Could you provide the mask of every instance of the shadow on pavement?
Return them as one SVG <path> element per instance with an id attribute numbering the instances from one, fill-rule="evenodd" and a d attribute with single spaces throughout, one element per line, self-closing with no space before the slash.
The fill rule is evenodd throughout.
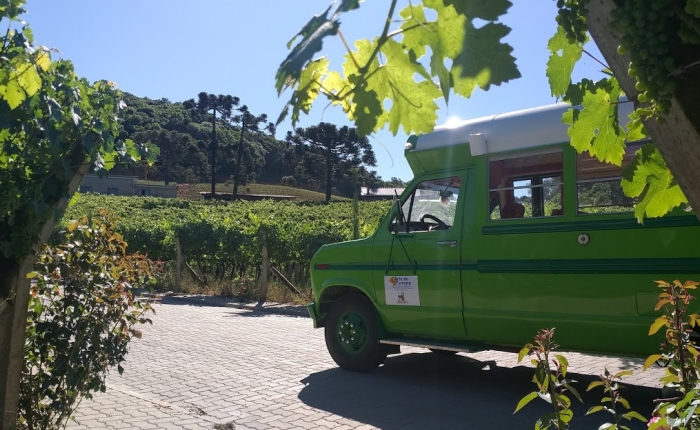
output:
<path id="1" fill-rule="evenodd" d="M 293 318 L 309 318 L 306 316 L 299 315 L 288 310 L 283 307 L 281 307 L 274 310 L 265 309 L 261 310 L 257 309 L 241 309 L 236 312 L 230 312 L 225 315 L 228 317 L 268 317 L 271 315 L 275 315 L 288 317 Z"/>
<path id="2" fill-rule="evenodd" d="M 336 368 L 312 374 L 301 381 L 305 385 L 298 397 L 306 405 L 366 424 L 385 429 L 458 429 L 532 429 L 538 418 L 550 410 L 544 401 L 538 398 L 514 415 L 513 411 L 521 398 L 536 387 L 532 382 L 533 370 L 525 367 L 499 368 L 492 362 L 481 362 L 461 355 L 444 357 L 428 353 L 390 356 L 382 367 L 369 374 L 352 373 Z M 571 429 L 596 429 L 612 416 L 604 412 L 584 416 L 588 408 L 597 405 L 603 395 L 602 388 L 595 388 L 591 394 L 584 391 L 595 378 L 587 375 L 569 374 L 569 378 L 576 380 L 575 388 L 583 395 L 585 406 L 572 397 L 574 416 Z M 632 408 L 648 418 L 653 408 L 652 400 L 660 396 L 660 390 L 645 387 L 624 385 L 623 396 L 629 401 Z M 624 423 L 634 429 L 646 429 L 647 425 L 639 421 Z"/>
<path id="3" fill-rule="evenodd" d="M 271 314 L 294 317 L 309 317 L 305 307 L 289 305 L 289 306 L 273 304 L 274 305 L 266 304 L 261 307 L 256 307 L 256 303 L 245 303 L 220 297 L 196 295 L 190 296 L 164 296 L 158 300 L 159 303 L 167 305 L 180 305 L 204 307 L 225 307 L 239 309 L 240 311 L 229 313 L 229 316 L 253 316 L 257 317 L 270 315 Z"/>

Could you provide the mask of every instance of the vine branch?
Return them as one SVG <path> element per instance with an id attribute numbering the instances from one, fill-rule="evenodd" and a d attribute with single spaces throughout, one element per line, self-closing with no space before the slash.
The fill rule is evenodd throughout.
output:
<path id="1" fill-rule="evenodd" d="M 382 33 L 377 43 L 377 45 L 368 60 L 365 66 L 360 69 L 360 73 L 363 74 L 368 66 L 374 61 L 384 43 L 389 39 L 388 35 L 389 29 L 395 10 L 397 4 L 397 0 L 392 0 L 392 1 Z"/>
<path id="2" fill-rule="evenodd" d="M 598 63 L 604 67 L 604 68 L 609 69 L 610 67 L 606 64 L 604 63 L 596 57 L 587 51 L 588 50 L 583 49 L 582 51 L 591 58 Z"/>

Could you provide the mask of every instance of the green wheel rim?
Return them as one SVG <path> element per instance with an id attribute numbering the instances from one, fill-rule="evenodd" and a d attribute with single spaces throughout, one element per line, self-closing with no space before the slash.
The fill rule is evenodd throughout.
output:
<path id="1" fill-rule="evenodd" d="M 336 337 L 341 347 L 345 352 L 353 354 L 361 352 L 367 344 L 368 325 L 363 315 L 354 310 L 344 312 L 340 317 L 336 326 Z"/>

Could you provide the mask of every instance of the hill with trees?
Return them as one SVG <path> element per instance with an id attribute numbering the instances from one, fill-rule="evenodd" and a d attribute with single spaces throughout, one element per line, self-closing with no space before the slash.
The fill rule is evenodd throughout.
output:
<path id="1" fill-rule="evenodd" d="M 162 150 L 154 165 L 131 168 L 116 166 L 110 173 L 133 175 L 145 180 L 195 184 L 215 182 L 219 184 L 234 180 L 238 173 L 238 186 L 244 186 L 250 183 L 278 184 L 325 192 L 329 189 L 333 195 L 351 197 L 358 187 L 402 186 L 404 182 L 396 177 L 384 182 L 376 171 L 368 170 L 377 163 L 370 147 L 365 141 L 361 149 L 364 156 L 340 162 L 333 156 L 329 170 L 328 156 L 322 156 L 314 145 L 295 144 L 291 139 L 276 139 L 274 129 L 265 124 L 265 113 L 251 113 L 236 97 L 232 97 L 231 112 L 217 113 L 216 122 L 212 122 L 212 110 L 196 109 L 201 99 L 175 103 L 165 98 L 156 100 L 125 93 L 124 100 L 127 105 L 121 127 L 120 138 L 153 143 Z M 233 186 L 225 188 L 218 186 L 217 193 L 233 193 Z M 216 173 L 212 176 L 212 151 L 215 151 Z M 216 145 L 212 146 L 213 124 L 216 128 Z M 316 130 L 320 126 L 309 126 L 309 130 Z M 305 129 L 297 129 L 297 133 L 304 133 Z M 327 187 L 330 171 L 330 187 Z M 251 126 L 252 119 L 257 121 Z"/>

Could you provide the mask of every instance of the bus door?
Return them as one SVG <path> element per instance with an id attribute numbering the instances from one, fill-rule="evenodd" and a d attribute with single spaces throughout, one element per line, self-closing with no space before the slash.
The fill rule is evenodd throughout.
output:
<path id="1" fill-rule="evenodd" d="M 373 249 L 373 277 L 379 310 L 387 330 L 425 336 L 456 339 L 464 339 L 465 333 L 462 312 L 460 253 L 462 199 L 459 192 L 466 187 L 467 171 L 425 176 L 414 181 L 404 202 L 395 202 L 393 218 L 387 229 L 376 233 Z"/>

